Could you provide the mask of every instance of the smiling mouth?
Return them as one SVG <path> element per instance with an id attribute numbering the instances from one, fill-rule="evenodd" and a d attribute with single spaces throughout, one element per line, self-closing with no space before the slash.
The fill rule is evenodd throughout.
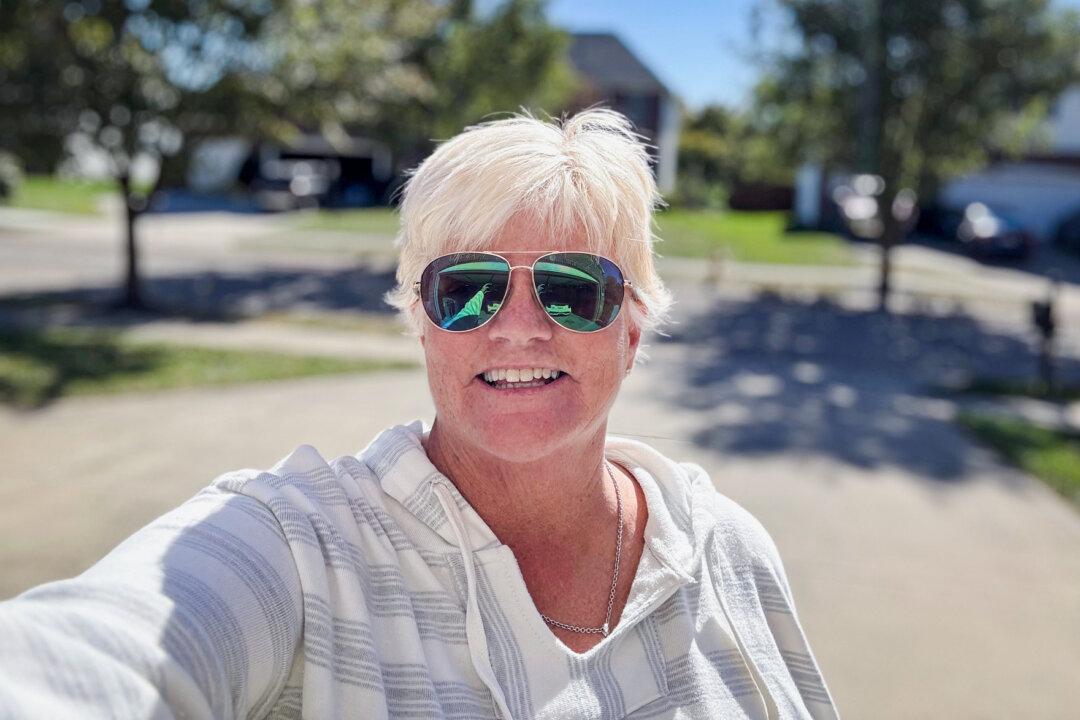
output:
<path id="1" fill-rule="evenodd" d="M 552 368 L 532 368 L 530 369 L 495 369 L 486 371 L 476 376 L 492 388 L 503 390 L 513 390 L 542 387 L 553 383 L 563 376 L 568 375 L 564 371 Z"/>

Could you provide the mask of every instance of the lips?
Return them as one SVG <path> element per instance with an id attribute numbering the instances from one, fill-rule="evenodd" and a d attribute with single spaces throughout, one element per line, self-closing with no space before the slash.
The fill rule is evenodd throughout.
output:
<path id="1" fill-rule="evenodd" d="M 541 387 L 552 383 L 567 374 L 561 369 L 549 367 L 534 367 L 530 368 L 494 368 L 478 374 L 477 378 L 482 380 L 493 388 L 509 390 Z"/>

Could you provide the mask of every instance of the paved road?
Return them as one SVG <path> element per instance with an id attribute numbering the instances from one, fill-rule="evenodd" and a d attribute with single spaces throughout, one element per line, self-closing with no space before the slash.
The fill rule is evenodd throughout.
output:
<path id="1" fill-rule="evenodd" d="M 313 307 L 334 310 L 359 304 L 368 309 L 379 308 L 381 295 L 392 282 L 393 252 L 391 237 L 297 231 L 289 217 L 206 213 L 145 216 L 140 222 L 142 268 L 153 292 L 170 302 L 227 302 L 243 312 L 255 312 L 303 300 Z M 1025 326 L 1029 325 L 1029 302 L 1046 295 L 1049 273 L 1062 278 L 1059 308 L 1062 327 L 1080 327 L 1080 260 L 1049 254 L 1025 267 L 993 266 L 925 246 L 909 245 L 896 250 L 894 284 L 901 310 L 917 304 L 960 305 L 968 311 Z M 113 292 L 124 268 L 119 218 L 76 218 L 0 208 L 0 297 L 14 293 L 42 293 L 77 290 Z M 870 306 L 877 275 L 877 252 L 871 246 L 855 246 L 857 262 L 853 267 L 832 268 L 724 263 L 664 258 L 660 264 L 667 277 L 698 280 L 709 276 L 725 289 L 779 290 L 792 295 L 828 296 Z"/>
<path id="2" fill-rule="evenodd" d="M 641 437 L 669 454 L 705 465 L 721 490 L 752 510 L 772 532 L 786 561 L 804 624 L 842 711 L 851 718 L 1073 718 L 1080 701 L 1075 672 L 1080 660 L 1080 515 L 1039 483 L 1002 465 L 949 422 L 955 406 L 925 393 L 926 385 L 954 373 L 975 373 L 1029 356 L 1027 340 L 1007 318 L 992 322 L 941 306 L 888 319 L 852 310 L 845 298 L 814 300 L 726 291 L 718 297 L 696 285 L 678 284 L 680 322 L 669 337 L 651 342 L 652 361 L 634 370 L 612 415 L 611 431 Z M 311 379 L 229 388 L 63 401 L 31 413 L 0 409 L 0 453 L 5 473 L 0 488 L 0 597 L 45 580 L 78 572 L 138 526 L 189 496 L 219 472 L 242 466 L 265 467 L 303 441 L 330 455 L 357 452 L 385 424 L 432 415 L 421 370 L 368 376 Z M 415 352 L 396 338 L 369 336 L 363 344 L 387 355 Z"/>

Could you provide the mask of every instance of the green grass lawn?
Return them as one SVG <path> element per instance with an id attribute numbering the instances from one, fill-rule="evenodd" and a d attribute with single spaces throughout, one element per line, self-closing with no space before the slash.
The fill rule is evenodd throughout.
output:
<path id="1" fill-rule="evenodd" d="M 847 241 L 838 235 L 821 232 L 786 232 L 787 215 L 782 212 L 697 211 L 674 209 L 657 214 L 658 234 L 663 240 L 657 248 L 661 255 L 685 257 L 710 257 L 719 252 L 724 252 L 732 259 L 743 262 L 764 263 L 825 265 L 849 265 L 852 261 Z"/>
<path id="2" fill-rule="evenodd" d="M 80 214 L 95 214 L 99 213 L 98 202 L 101 195 L 117 194 L 115 183 L 108 181 L 95 181 L 64 179 L 48 176 L 27 176 L 11 198 L 5 203 L 14 207 Z"/>
<path id="3" fill-rule="evenodd" d="M 979 413 L 963 412 L 958 417 L 959 423 L 981 441 L 997 451 L 1010 463 L 1043 480 L 1068 500 L 1080 506 L 1080 436 L 1037 426 L 1023 420 L 997 417 Z"/>
<path id="4" fill-rule="evenodd" d="M 398 212 L 390 208 L 365 208 L 348 210 L 323 210 L 300 213 L 297 223 L 297 228 L 303 230 L 316 230 L 393 236 L 398 232 Z"/>
<path id="5" fill-rule="evenodd" d="M 258 321 L 274 324 L 278 324 L 381 335 L 400 336 L 405 330 L 405 325 L 396 314 L 343 312 L 308 313 L 286 312 L 264 314 Z"/>
<path id="6" fill-rule="evenodd" d="M 659 234 L 664 241 L 657 246 L 662 255 L 676 257 L 710 257 L 719 252 L 727 253 L 732 259 L 747 262 L 826 265 L 844 265 L 852 262 L 847 240 L 835 234 L 818 232 L 786 232 L 787 216 L 782 212 L 728 212 L 685 210 L 675 209 L 657 214 Z M 373 209 L 334 211 L 319 211 L 301 214 L 297 221 L 297 229 L 391 236 L 397 232 L 398 215 L 393 209 Z"/>
<path id="7" fill-rule="evenodd" d="M 1040 382 L 1015 380 L 996 378 L 975 378 L 961 387 L 947 389 L 942 392 L 949 394 L 982 395 L 1012 397 L 1028 397 L 1042 400 L 1057 401 L 1069 401 L 1080 400 L 1080 386 L 1072 385 L 1056 387 L 1052 393 Z"/>
<path id="8" fill-rule="evenodd" d="M 165 344 L 133 343 L 113 333 L 86 330 L 59 329 L 42 332 L 0 330 L 0 403 L 21 407 L 35 407 L 61 397 L 88 394 L 160 390 L 174 388 L 230 384 L 329 374 L 357 373 L 413 367 L 412 363 L 397 361 L 336 359 L 250 351 L 232 351 Z"/>

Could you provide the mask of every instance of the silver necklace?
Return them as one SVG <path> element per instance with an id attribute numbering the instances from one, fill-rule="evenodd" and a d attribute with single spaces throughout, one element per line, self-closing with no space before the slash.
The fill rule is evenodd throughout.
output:
<path id="1" fill-rule="evenodd" d="M 569 631 L 582 634 L 601 634 L 606 637 L 609 633 L 615 598 L 620 566 L 624 522 L 621 495 L 618 484 L 609 464 L 606 460 L 604 464 L 608 475 L 612 481 L 616 492 L 618 521 L 615 562 L 605 620 L 602 626 L 594 627 L 587 627 L 561 622 L 541 613 L 542 619 L 548 624 Z"/>

